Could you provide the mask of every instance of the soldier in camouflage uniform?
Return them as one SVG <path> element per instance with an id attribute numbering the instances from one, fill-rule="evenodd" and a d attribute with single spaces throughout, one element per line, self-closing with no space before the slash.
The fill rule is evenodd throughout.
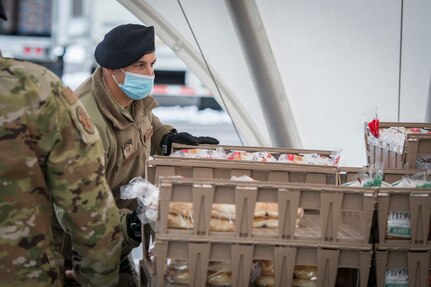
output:
<path id="1" fill-rule="evenodd" d="M 119 207 L 133 209 L 137 206 L 136 200 L 120 200 L 120 188 L 128 183 L 135 176 L 145 176 L 145 163 L 150 155 L 169 154 L 172 143 L 179 143 L 192 145 L 205 144 L 219 144 L 216 139 L 209 137 L 196 137 L 185 132 L 177 133 L 173 126 L 164 123 L 152 112 L 158 105 L 157 101 L 150 95 L 153 88 L 155 79 L 154 66 L 156 61 L 154 28 L 136 24 L 125 24 L 112 29 L 97 46 L 94 55 L 99 66 L 91 76 L 78 87 L 76 91 L 99 131 L 105 151 L 106 161 L 106 177 Z"/>
<path id="2" fill-rule="evenodd" d="M 71 234 L 74 258 L 74 277 L 84 286 L 114 286 L 118 281 L 118 275 L 122 236 L 119 213 L 104 176 L 104 162 L 103 149 L 98 132 L 75 94 L 69 88 L 64 88 L 59 78 L 43 67 L 27 62 L 0 58 L 0 269 L 0 286 L 62 286 L 63 273 L 60 255 L 54 252 L 50 222 L 54 215 L 53 202 L 64 211 L 64 222 Z M 0 1 L 0 17 L 6 20 L 1 0 Z"/>
<path id="3" fill-rule="evenodd" d="M 118 207 L 134 210 L 137 206 L 136 200 L 124 200 L 120 198 L 120 187 L 127 184 L 135 176 L 145 177 L 145 163 L 150 155 L 163 154 L 168 155 L 173 142 L 193 145 L 204 144 L 219 144 L 216 139 L 209 137 L 196 137 L 184 132 L 178 133 L 173 126 L 162 123 L 152 111 L 158 105 L 155 99 L 150 95 L 154 82 L 154 65 L 156 61 L 154 28 L 136 24 L 125 24 L 112 29 L 97 46 L 95 52 L 95 60 L 100 65 L 90 77 L 76 89 L 76 91 L 93 120 L 100 133 L 106 156 L 106 178 L 115 198 Z M 132 262 L 123 256 L 120 267 L 120 286 L 137 286 Z M 145 234 L 147 239 L 151 231 L 150 225 L 145 225 Z"/>

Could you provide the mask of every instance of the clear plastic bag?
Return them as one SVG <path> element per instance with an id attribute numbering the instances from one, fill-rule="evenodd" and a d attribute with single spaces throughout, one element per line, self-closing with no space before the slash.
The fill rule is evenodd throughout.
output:
<path id="1" fill-rule="evenodd" d="M 402 180 L 397 181 L 392 184 L 393 187 L 402 188 L 431 188 L 431 171 L 429 170 L 425 170 L 427 171 L 420 172 L 410 176 L 403 176 Z"/>
<path id="2" fill-rule="evenodd" d="M 121 199 L 137 199 L 138 205 L 137 214 L 142 224 L 151 223 L 155 223 L 157 219 L 157 214 L 159 194 L 159 190 L 158 188 L 141 177 L 135 177 L 130 181 L 128 185 L 123 186 L 120 188 L 121 194 Z"/>
<path id="3" fill-rule="evenodd" d="M 381 163 L 376 163 L 376 164 L 369 167 L 368 171 L 367 171 L 360 173 L 356 176 L 356 180 L 343 184 L 343 186 L 366 187 L 388 187 L 392 186 L 388 183 L 383 181 L 383 167 L 382 169 L 383 164 Z"/>
<path id="4" fill-rule="evenodd" d="M 227 157 L 226 153 L 222 147 L 219 147 L 215 149 L 198 149 L 200 148 L 192 149 L 184 149 L 176 151 L 172 153 L 171 153 L 170 157 L 179 157 L 192 158 L 213 159 L 226 159 Z"/>
<path id="5" fill-rule="evenodd" d="M 315 153 L 307 154 L 281 154 L 278 159 L 279 162 L 294 163 L 302 164 L 323 165 L 334 166 L 338 166 L 340 162 L 341 149 L 337 149 L 332 152 L 330 156 Z"/>

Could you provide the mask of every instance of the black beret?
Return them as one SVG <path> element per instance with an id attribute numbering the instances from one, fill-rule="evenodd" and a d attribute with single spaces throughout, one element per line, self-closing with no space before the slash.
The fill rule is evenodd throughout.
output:
<path id="1" fill-rule="evenodd" d="M 154 27 L 150 26 L 149 27 L 137 24 L 124 24 L 116 27 L 106 34 L 101 42 L 96 47 L 94 55 L 98 64 L 103 67 L 113 69 L 117 69 L 128 66 L 138 61 L 143 55 L 151 53 L 155 51 L 154 36 Z"/>

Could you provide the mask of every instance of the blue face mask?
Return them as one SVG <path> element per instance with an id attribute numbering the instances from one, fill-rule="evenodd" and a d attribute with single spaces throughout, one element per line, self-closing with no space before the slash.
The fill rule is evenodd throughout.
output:
<path id="1" fill-rule="evenodd" d="M 124 83 L 120 85 L 114 77 L 113 77 L 119 87 L 130 99 L 134 100 L 138 100 L 143 99 L 150 94 L 153 88 L 154 84 L 154 76 L 150 76 L 133 73 L 126 71 L 126 72 L 121 69 L 125 75 Z"/>

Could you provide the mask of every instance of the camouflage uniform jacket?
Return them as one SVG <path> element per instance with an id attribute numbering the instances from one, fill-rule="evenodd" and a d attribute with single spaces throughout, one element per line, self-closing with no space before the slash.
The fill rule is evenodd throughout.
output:
<path id="1" fill-rule="evenodd" d="M 145 177 L 145 163 L 150 155 L 161 154 L 160 143 L 164 135 L 170 132 L 175 127 L 163 124 L 151 111 L 158 105 L 153 97 L 149 96 L 142 100 L 136 100 L 132 102 L 129 110 L 122 107 L 114 100 L 110 92 L 104 82 L 102 74 L 102 68 L 99 67 L 90 78 L 85 81 L 76 91 L 93 120 L 99 131 L 104 146 L 107 164 L 106 165 L 106 177 L 109 185 L 112 190 L 118 207 L 121 208 L 127 208 L 132 210 L 137 207 L 136 200 L 120 200 L 120 187 L 129 183 L 131 179 L 137 176 Z"/>
<path id="2" fill-rule="evenodd" d="M 69 89 L 63 87 L 58 77 L 44 68 L 31 63 L 9 59 L 0 58 L 0 254 L 0 286 L 62 286 L 63 271 L 59 266 L 59 256 L 54 251 L 50 223 L 54 214 L 52 202 L 65 211 L 65 220 L 72 235 L 73 252 L 80 260 L 74 264 L 75 277 L 84 286 L 111 286 L 117 283 L 121 243 L 121 236 L 119 213 L 104 177 L 104 161 L 102 147 L 98 133 L 79 100 Z"/>

